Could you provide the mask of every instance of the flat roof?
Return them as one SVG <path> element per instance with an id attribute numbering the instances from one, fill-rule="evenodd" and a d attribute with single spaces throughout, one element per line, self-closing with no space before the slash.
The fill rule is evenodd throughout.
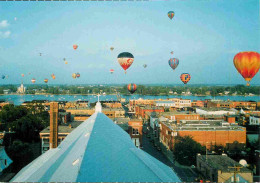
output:
<path id="1" fill-rule="evenodd" d="M 67 125 L 58 125 L 58 133 L 69 133 L 71 132 L 78 126 L 83 122 L 80 121 L 74 121 L 72 122 Z M 43 133 L 50 133 L 50 126 L 48 126 L 48 127 L 41 131 L 40 134 Z M 69 124 L 71 124 L 71 127 L 69 127 Z"/>
<path id="2" fill-rule="evenodd" d="M 220 170 L 223 172 L 232 172 L 235 170 L 227 167 L 232 167 L 236 166 L 243 167 L 243 168 L 240 169 L 240 172 L 253 172 L 247 168 L 244 167 L 243 166 L 234 160 L 230 158 L 226 155 L 208 155 L 206 161 L 206 155 L 197 155 L 197 158 L 201 159 L 204 162 L 211 167 L 215 169 Z"/>

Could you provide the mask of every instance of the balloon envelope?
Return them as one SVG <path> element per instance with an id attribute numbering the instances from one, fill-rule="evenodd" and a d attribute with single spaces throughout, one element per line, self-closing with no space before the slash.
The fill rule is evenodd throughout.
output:
<path id="1" fill-rule="evenodd" d="M 21 74 L 22 77 L 24 77 L 24 74 Z"/>
<path id="2" fill-rule="evenodd" d="M 146 68 L 147 66 L 147 64 L 144 64 L 143 67 Z"/>
<path id="3" fill-rule="evenodd" d="M 171 20 L 173 18 L 175 14 L 174 11 L 170 11 L 168 12 L 168 16 Z"/>
<path id="4" fill-rule="evenodd" d="M 77 74 L 75 73 L 72 74 L 73 79 L 75 79 L 77 76 Z"/>
<path id="5" fill-rule="evenodd" d="M 33 83 L 37 82 L 35 81 L 37 80 L 33 78 L 31 81 Z"/>
<path id="6" fill-rule="evenodd" d="M 179 64 L 179 60 L 176 58 L 171 58 L 168 62 L 170 67 L 174 70 L 176 69 Z"/>
<path id="7" fill-rule="evenodd" d="M 249 83 L 254 76 L 256 75 L 259 70 L 260 66 L 260 54 L 256 52 L 248 51 L 246 52 L 241 52 L 235 55 L 234 59 L 233 60 L 234 65 L 239 73 L 240 73 L 247 83 L 248 87 L 250 85 Z"/>
<path id="8" fill-rule="evenodd" d="M 73 48 L 75 51 L 78 47 L 78 45 L 74 44 L 73 47 Z"/>
<path id="9" fill-rule="evenodd" d="M 80 73 L 76 73 L 76 77 L 79 78 L 80 77 Z"/>
<path id="10" fill-rule="evenodd" d="M 48 83 L 48 79 L 44 79 L 44 82 L 47 83 Z"/>
<path id="11" fill-rule="evenodd" d="M 183 83 L 186 84 L 188 83 L 191 78 L 190 74 L 186 73 L 182 73 L 184 74 L 181 74 L 180 78 Z"/>
<path id="12" fill-rule="evenodd" d="M 114 70 L 115 69 L 110 69 L 110 73 L 113 74 Z"/>
<path id="13" fill-rule="evenodd" d="M 110 47 L 110 50 L 113 51 L 114 49 L 114 47 Z"/>
<path id="14" fill-rule="evenodd" d="M 122 68 L 126 71 L 132 64 L 134 60 L 134 57 L 131 53 L 127 52 L 123 52 L 118 55 L 117 59 Z"/>
<path id="15" fill-rule="evenodd" d="M 1 75 L 3 76 L 0 78 L 5 79 L 5 75 Z"/>
<path id="16" fill-rule="evenodd" d="M 137 86 L 138 85 L 134 84 L 130 83 L 132 84 L 128 84 L 127 88 L 130 93 L 132 94 L 136 91 L 137 87 Z"/>

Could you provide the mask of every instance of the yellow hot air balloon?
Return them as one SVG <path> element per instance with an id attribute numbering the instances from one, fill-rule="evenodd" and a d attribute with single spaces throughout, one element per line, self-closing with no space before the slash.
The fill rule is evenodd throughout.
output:
<path id="1" fill-rule="evenodd" d="M 77 78 L 77 74 L 75 73 L 72 74 L 73 79 Z"/>
<path id="2" fill-rule="evenodd" d="M 247 82 L 247 86 L 250 86 L 250 82 L 252 78 L 256 75 L 259 70 L 260 66 L 260 54 L 256 52 L 251 51 L 247 51 L 245 52 L 241 52 L 235 55 L 234 59 L 233 60 L 234 66 L 235 66 L 237 70 Z"/>

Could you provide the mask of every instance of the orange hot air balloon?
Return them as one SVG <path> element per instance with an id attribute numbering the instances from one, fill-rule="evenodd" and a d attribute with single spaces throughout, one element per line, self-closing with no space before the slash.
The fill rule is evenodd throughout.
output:
<path id="1" fill-rule="evenodd" d="M 68 64 L 67 60 L 66 62 L 65 60 L 65 64 Z"/>
<path id="2" fill-rule="evenodd" d="M 22 77 L 24 77 L 24 74 L 21 74 Z"/>
<path id="3" fill-rule="evenodd" d="M 32 81 L 30 82 L 35 83 L 36 81 L 36 79 L 34 78 L 30 80 Z"/>
<path id="4" fill-rule="evenodd" d="M 186 84 L 188 83 L 191 78 L 190 74 L 186 73 L 182 73 L 184 74 L 181 74 L 180 78 L 183 83 Z"/>
<path id="5" fill-rule="evenodd" d="M 78 47 L 78 45 L 74 44 L 73 47 L 73 48 L 75 51 Z"/>
<path id="6" fill-rule="evenodd" d="M 44 82 L 47 83 L 48 83 L 48 79 L 44 79 Z"/>
<path id="7" fill-rule="evenodd" d="M 235 66 L 237 70 L 247 82 L 247 86 L 250 86 L 250 82 L 252 78 L 256 75 L 260 68 L 260 54 L 256 52 L 248 51 L 244 52 L 241 52 L 235 55 L 234 59 L 233 60 L 234 66 Z"/>

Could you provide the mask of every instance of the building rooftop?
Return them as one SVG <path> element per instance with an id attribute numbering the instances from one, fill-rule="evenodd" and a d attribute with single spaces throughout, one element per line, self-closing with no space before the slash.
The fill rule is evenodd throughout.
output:
<path id="1" fill-rule="evenodd" d="M 155 101 L 156 104 L 162 103 L 173 104 L 176 102 L 172 101 Z"/>
<path id="2" fill-rule="evenodd" d="M 165 116 L 178 115 L 185 115 L 183 114 L 189 115 L 193 115 L 197 114 L 189 111 L 172 111 L 170 112 L 164 112 L 160 113 L 161 116 Z"/>
<path id="3" fill-rule="evenodd" d="M 177 131 L 224 131 L 228 130 L 237 131 L 243 131 L 247 129 L 236 124 L 231 124 L 222 120 L 180 120 L 180 122 L 181 123 L 177 124 L 174 122 L 164 121 L 160 121 L 163 123 L 171 129 Z"/>
<path id="4" fill-rule="evenodd" d="M 70 133 L 83 122 L 79 121 L 75 121 L 71 123 L 70 122 L 71 128 L 68 123 L 68 125 L 59 125 L 58 128 L 58 133 L 68 133 L 68 134 Z M 43 129 L 40 133 L 41 134 L 45 134 L 45 133 L 49 134 L 50 132 L 50 126 L 46 127 L 48 128 Z"/>
<path id="5" fill-rule="evenodd" d="M 61 143 L 57 148 L 49 150 L 21 170 L 10 182 L 96 182 L 180 182 L 178 176 L 174 173 L 172 169 L 159 161 L 140 149 L 136 148 L 128 134 L 118 126 L 104 114 L 96 111 L 97 112 L 70 133 Z"/>
<path id="6" fill-rule="evenodd" d="M 239 170 L 241 171 L 239 172 L 250 172 L 252 171 L 248 169 L 239 164 L 239 163 L 230 158 L 226 155 L 208 155 L 206 161 L 206 155 L 197 155 L 197 158 L 199 158 L 203 161 L 207 163 L 209 166 L 218 170 L 221 170 L 223 172 L 232 172 L 235 170 L 227 167 L 233 167 L 235 166 L 244 167 Z"/>

